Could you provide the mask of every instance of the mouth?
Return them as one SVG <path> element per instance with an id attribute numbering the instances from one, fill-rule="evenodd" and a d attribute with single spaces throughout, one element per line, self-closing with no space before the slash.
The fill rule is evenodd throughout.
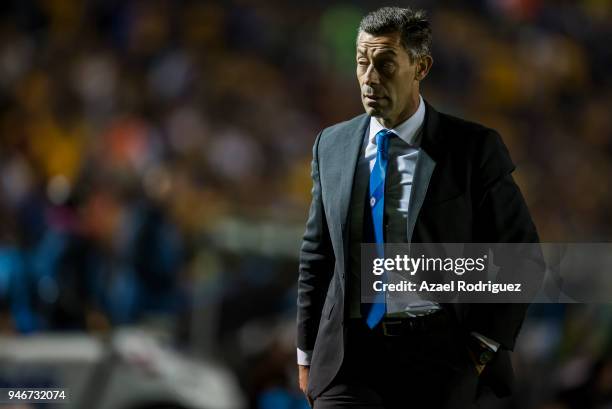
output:
<path id="1" fill-rule="evenodd" d="M 365 94 L 363 96 L 363 103 L 368 106 L 371 107 L 379 107 L 386 104 L 384 101 L 385 97 L 379 95 Z"/>

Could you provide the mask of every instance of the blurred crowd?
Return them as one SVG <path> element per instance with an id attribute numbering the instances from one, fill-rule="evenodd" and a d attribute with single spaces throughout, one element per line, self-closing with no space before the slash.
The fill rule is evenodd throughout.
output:
<path id="1" fill-rule="evenodd" d="M 177 336 L 178 344 L 193 354 L 222 356 L 240 376 L 254 408 L 299 408 L 306 404 L 295 388 L 293 329 L 297 251 L 309 201 L 311 146 L 319 129 L 362 113 L 354 70 L 354 43 L 359 19 L 379 2 L 181 1 L 28 0 L 3 2 L 0 11 L 0 334 L 27 334 L 60 329 L 103 333 L 121 325 L 160 322 Z M 414 2 L 410 5 L 428 8 L 434 25 L 433 66 L 422 95 L 439 110 L 481 122 L 500 131 L 518 167 L 514 175 L 523 191 L 543 241 L 609 241 L 612 236 L 612 115 L 608 112 L 612 102 L 612 4 L 608 1 L 483 0 L 466 2 Z M 612 398 L 612 312 L 602 306 L 534 306 L 523 335 L 524 350 L 517 354 L 519 374 L 537 370 L 556 374 L 529 385 L 519 384 L 520 398 L 542 409 L 583 409 L 608 407 Z M 504 407 L 528 407 L 508 401 Z"/>

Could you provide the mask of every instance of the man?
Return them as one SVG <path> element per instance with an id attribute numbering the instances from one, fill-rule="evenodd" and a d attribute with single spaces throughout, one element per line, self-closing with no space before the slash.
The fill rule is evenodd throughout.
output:
<path id="1" fill-rule="evenodd" d="M 497 131 L 438 112 L 421 97 L 419 85 L 432 67 L 430 25 L 422 11 L 385 7 L 366 15 L 360 24 L 357 37 L 356 72 L 366 113 L 321 131 L 313 147 L 312 176 L 312 201 L 301 248 L 298 287 L 297 343 L 300 386 L 314 408 L 360 407 L 469 408 L 481 392 L 489 387 L 498 397 L 510 394 L 512 371 L 509 357 L 525 313 L 527 304 L 459 304 L 415 303 L 397 307 L 378 302 L 362 305 L 360 290 L 360 243 L 538 243 L 538 236 L 521 194 L 511 175 L 514 166 Z"/>

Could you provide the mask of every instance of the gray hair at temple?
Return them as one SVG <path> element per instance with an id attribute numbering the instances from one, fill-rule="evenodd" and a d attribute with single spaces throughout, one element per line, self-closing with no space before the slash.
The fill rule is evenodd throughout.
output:
<path id="1" fill-rule="evenodd" d="M 402 45 L 407 50 L 413 61 L 421 57 L 431 54 L 432 33 L 429 21 L 424 10 L 413 10 L 409 8 L 389 7 L 383 7 L 367 14 L 361 21 L 358 30 L 358 34 L 364 32 L 375 36 L 397 32 L 400 33 Z"/>

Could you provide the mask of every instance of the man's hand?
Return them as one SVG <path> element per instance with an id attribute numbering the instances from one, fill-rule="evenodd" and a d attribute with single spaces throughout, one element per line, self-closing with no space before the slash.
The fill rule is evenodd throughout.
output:
<path id="1" fill-rule="evenodd" d="M 307 390 L 309 377 L 309 373 L 310 367 L 303 365 L 298 365 L 299 377 L 299 385 L 300 389 L 304 394 L 310 406 L 313 407 L 313 402 L 312 398 L 308 394 Z"/>
<path id="2" fill-rule="evenodd" d="M 468 349 L 469 353 L 473 363 L 476 369 L 478 375 L 480 375 L 485 368 L 486 366 L 486 364 L 482 364 L 478 361 L 476 356 L 473 351 L 469 348 Z"/>
<path id="3" fill-rule="evenodd" d="M 467 339 L 466 346 L 468 350 L 471 360 L 476 370 L 478 376 L 482 373 L 488 363 L 493 359 L 496 352 L 495 350 L 479 338 L 474 336 L 469 336 Z"/>

